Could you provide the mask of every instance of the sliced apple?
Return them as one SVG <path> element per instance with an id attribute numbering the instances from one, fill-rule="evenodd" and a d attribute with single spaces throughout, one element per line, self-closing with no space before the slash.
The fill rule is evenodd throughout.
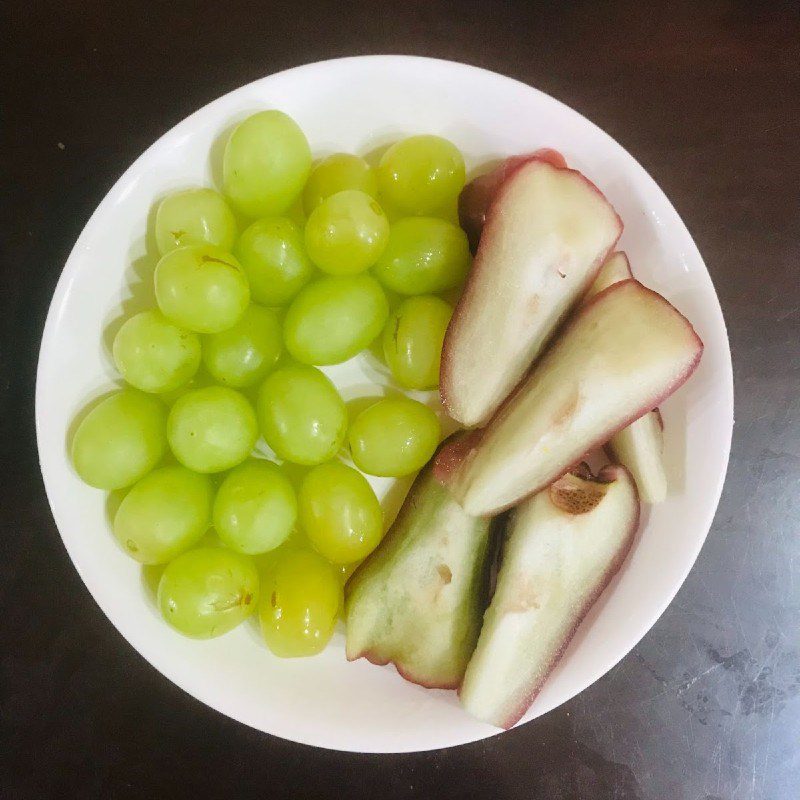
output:
<path id="1" fill-rule="evenodd" d="M 461 226 L 467 234 L 472 252 L 476 251 L 489 207 L 496 196 L 501 185 L 515 169 L 528 161 L 537 158 L 547 161 L 556 167 L 567 168 L 567 163 L 562 154 L 551 148 L 543 148 L 531 153 L 512 156 L 505 159 L 491 171 L 474 179 L 464 187 L 459 197 L 459 218 Z"/>
<path id="2" fill-rule="evenodd" d="M 479 720 L 504 728 L 512 727 L 528 709 L 571 640 L 582 619 L 621 566 L 631 548 L 639 518 L 639 505 L 635 484 L 623 466 L 615 465 L 603 468 L 596 479 L 586 470 L 565 476 L 518 507 L 510 520 L 495 592 L 487 612 L 476 649 L 470 661 L 459 693 L 463 707 Z"/>
<path id="3" fill-rule="evenodd" d="M 627 467 L 633 476 L 642 502 L 654 504 L 662 502 L 666 499 L 668 489 L 667 477 L 663 456 L 664 439 L 663 432 L 663 424 L 659 410 L 655 408 L 613 435 L 605 447 L 611 458 Z"/>
<path id="4" fill-rule="evenodd" d="M 648 412 L 612 437 L 605 447 L 609 455 L 627 467 L 636 482 L 641 501 L 652 504 L 661 502 L 667 497 L 667 479 L 663 456 L 663 422 L 657 409 Z M 624 252 L 619 251 L 611 255 L 602 266 L 597 277 L 584 298 L 585 303 L 611 285 L 633 277 L 629 260 Z"/>
<path id="5" fill-rule="evenodd" d="M 557 340 L 487 427 L 465 446 L 463 442 L 447 445 L 437 456 L 436 475 L 446 483 L 469 515 L 492 515 L 519 502 L 524 497 L 545 487 L 580 461 L 587 451 L 608 441 L 611 436 L 654 407 L 686 381 L 699 362 L 704 346 L 689 322 L 663 297 L 632 279 L 610 286 L 578 311 Z"/>
<path id="6" fill-rule="evenodd" d="M 450 416 L 468 428 L 485 423 L 517 384 L 574 303 L 585 293 L 622 231 L 622 222 L 602 194 L 581 174 L 535 157 L 518 166 L 502 183 L 489 210 L 469 279 L 446 332 L 441 361 L 440 394 Z"/>
<path id="7" fill-rule="evenodd" d="M 363 657 L 377 664 L 393 663 L 404 678 L 427 687 L 456 688 L 460 683 L 477 639 L 485 606 L 490 525 L 488 520 L 469 517 L 434 477 L 429 466 L 416 479 L 395 522 L 379 546 L 348 580 L 345 593 L 346 651 L 348 661 Z"/>
<path id="8" fill-rule="evenodd" d="M 594 281 L 582 301 L 586 303 L 602 291 L 614 284 L 634 277 L 627 255 L 621 251 L 617 251 L 610 255 L 601 267 Z"/>

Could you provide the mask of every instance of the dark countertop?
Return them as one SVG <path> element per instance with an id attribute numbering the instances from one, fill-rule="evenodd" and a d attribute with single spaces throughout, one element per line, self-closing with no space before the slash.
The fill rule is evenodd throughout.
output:
<path id="1" fill-rule="evenodd" d="M 800 796 L 800 204 L 800 8 L 796 2 L 540 3 L 474 2 L 336 3 L 156 2 L 12 3 L 4 6 L 3 89 L 3 258 L 0 262 L 0 425 L 2 557 L 0 561 L 0 796 L 10 798 L 227 798 L 577 798 L 633 800 L 791 800 Z M 715 523 L 694 569 L 667 612 L 631 654 L 594 686 L 542 719 L 482 743 L 431 753 L 377 757 L 313 750 L 252 731 L 210 710 L 177 689 L 134 652 L 97 608 L 72 567 L 49 514 L 37 466 L 33 425 L 33 389 L 37 349 L 49 299 L 67 254 L 94 207 L 130 162 L 164 131 L 201 105 L 245 82 L 293 65 L 329 57 L 381 52 L 433 55 L 487 67 L 537 86 L 588 116 L 628 148 L 663 187 L 694 234 L 721 297 L 735 359 L 736 425 L 728 479 Z"/>

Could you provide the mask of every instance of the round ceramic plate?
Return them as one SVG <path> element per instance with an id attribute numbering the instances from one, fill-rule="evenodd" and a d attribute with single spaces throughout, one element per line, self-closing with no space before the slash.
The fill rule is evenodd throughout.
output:
<path id="1" fill-rule="evenodd" d="M 319 657 L 295 660 L 275 659 L 261 642 L 255 625 L 247 623 L 220 639 L 200 642 L 180 637 L 159 619 L 146 573 L 119 549 L 110 533 L 105 494 L 81 484 L 66 455 L 74 417 L 87 402 L 111 389 L 117 380 L 107 346 L 120 316 L 153 300 L 149 284 L 154 264 L 146 236 L 148 216 L 159 198 L 173 189 L 219 183 L 218 168 L 224 139 L 234 124 L 254 111 L 278 107 L 301 124 L 316 156 L 343 150 L 365 155 L 409 133 L 436 133 L 451 139 L 464 153 L 469 171 L 497 157 L 551 145 L 600 187 L 625 221 L 622 242 L 638 278 L 664 295 L 691 320 L 706 345 L 697 374 L 663 406 L 671 496 L 663 505 L 647 510 L 633 550 L 619 574 L 593 608 L 523 722 L 535 718 L 573 697 L 610 669 L 641 639 L 671 601 L 693 564 L 714 516 L 727 466 L 732 429 L 732 370 L 725 326 L 712 282 L 689 232 L 660 188 L 621 146 L 586 119 L 545 94 L 506 77 L 457 63 L 410 57 L 376 56 L 329 61 L 292 69 L 247 85 L 209 104 L 164 135 L 127 170 L 94 212 L 68 259 L 51 303 L 40 354 L 36 398 L 36 420 L 41 467 L 52 510 L 67 550 L 91 594 L 118 630 L 154 667 L 187 692 L 217 710 L 254 728 L 299 742 L 341 750 L 391 752 L 423 750 L 454 745 L 494 735 L 498 730 L 473 720 L 459 708 L 455 692 L 427 690 L 403 681 L 392 668 L 345 660 L 342 629 Z M 347 398 L 379 393 L 386 378 L 371 357 L 364 355 L 328 371 Z M 379 480 L 373 484 L 394 511 L 403 489 Z"/>

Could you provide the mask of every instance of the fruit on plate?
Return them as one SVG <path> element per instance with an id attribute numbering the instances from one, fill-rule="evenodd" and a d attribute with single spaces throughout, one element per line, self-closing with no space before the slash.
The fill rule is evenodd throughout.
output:
<path id="1" fill-rule="evenodd" d="M 572 305 L 584 294 L 623 229 L 619 217 L 600 191 L 578 171 L 555 167 L 548 161 L 535 157 L 519 166 L 503 183 L 490 209 L 466 288 L 454 312 L 443 346 L 440 386 L 441 398 L 450 415 L 467 428 L 486 423 L 540 353 Z"/>
<path id="2" fill-rule="evenodd" d="M 382 339 L 384 358 L 398 384 L 408 389 L 424 390 L 435 388 L 438 384 L 440 369 L 442 343 L 453 311 L 452 307 L 442 299 L 431 295 L 420 295 L 405 299 L 392 314 L 386 324 Z"/>
<path id="3" fill-rule="evenodd" d="M 276 370 L 267 376 L 259 391 L 257 405 L 260 428 L 266 442 L 280 458 L 300 465 L 317 465 L 334 457 L 344 442 L 347 428 L 347 412 L 344 402 L 332 382 L 319 370 L 310 366 L 291 364 Z"/>
<path id="4" fill-rule="evenodd" d="M 302 657 L 317 654 L 325 647 L 333 632 L 342 602 L 342 583 L 336 568 L 315 552 L 289 545 L 278 552 L 269 567 L 263 581 L 262 600 L 259 607 L 260 626 L 265 641 L 272 652 L 279 657 Z"/>
<path id="5" fill-rule="evenodd" d="M 206 335 L 203 339 L 202 360 L 210 375 L 222 384 L 237 388 L 252 386 L 260 380 L 275 366 L 282 352 L 283 336 L 280 320 L 275 309 L 250 303 L 240 319 L 232 327 L 218 333 Z"/>
<path id="6" fill-rule="evenodd" d="M 71 445 L 72 462 L 81 480 L 94 487 L 110 491 L 132 485 L 157 465 L 166 450 L 166 409 L 158 399 L 135 390 L 127 389 L 112 394 L 92 408 L 77 427 Z"/>
<path id="7" fill-rule="evenodd" d="M 440 423 L 435 413 L 423 403 L 404 396 L 398 396 L 381 399 L 360 412 L 351 425 L 348 437 L 353 461 L 359 469 L 368 474 L 387 477 L 398 477 L 411 474 L 424 466 L 434 453 L 439 443 L 441 432 Z"/>
<path id="8" fill-rule="evenodd" d="M 613 436 L 605 446 L 609 456 L 626 466 L 634 478 L 642 501 L 648 503 L 658 503 L 666 499 L 668 489 L 666 472 L 663 456 L 663 422 L 658 409 L 649 411 Z M 616 252 L 607 259 L 583 301 L 585 303 L 613 284 L 633 277 L 629 261 L 624 252 Z"/>
<path id="9" fill-rule="evenodd" d="M 626 466 L 633 476 L 637 486 L 641 500 L 647 503 L 655 504 L 665 501 L 668 491 L 668 484 L 663 455 L 664 442 L 663 423 L 659 410 L 655 409 L 648 412 L 614 435 L 604 447 L 614 460 Z"/>
<path id="10" fill-rule="evenodd" d="M 268 110 L 251 115 L 235 128 L 226 145 L 223 160 L 223 181 L 225 194 L 242 215 L 253 218 L 281 214 L 287 210 L 300 195 L 311 168 L 311 154 L 308 142 L 302 130 L 292 118 L 279 110 Z"/>
<path id="11" fill-rule="evenodd" d="M 114 517 L 114 534 L 120 544 L 131 557 L 145 564 L 165 563 L 198 542 L 210 526 L 213 489 L 210 478 L 179 465 L 168 465 L 152 471 L 134 485 L 122 501 Z"/>
<path id="12" fill-rule="evenodd" d="M 429 466 L 416 479 L 397 518 L 379 546 L 348 580 L 345 590 L 346 652 L 348 661 L 363 657 L 376 664 L 394 663 L 401 675 L 411 681 L 429 687 L 454 688 L 459 685 L 478 637 L 486 592 L 490 520 L 468 516 L 434 477 Z"/>
<path id="13" fill-rule="evenodd" d="M 376 171 L 362 158 L 348 153 L 335 153 L 323 159 L 313 167 L 303 192 L 303 204 L 306 215 L 310 215 L 324 200 L 332 195 L 345 190 L 353 189 L 361 191 L 374 198 L 378 191 Z"/>
<path id="14" fill-rule="evenodd" d="M 704 346 L 691 325 L 666 299 L 632 279 L 610 287 L 576 313 L 561 335 L 487 427 L 466 443 L 460 441 L 438 453 L 438 472 L 468 513 L 478 515 L 495 514 L 548 485 L 580 460 L 592 447 L 602 445 L 613 435 L 680 387 L 697 367 Z"/>
<path id="15" fill-rule="evenodd" d="M 160 202 L 156 213 L 155 226 L 155 235 L 158 251 L 162 255 L 176 248 L 190 244 L 212 244 L 228 252 L 233 246 L 237 233 L 237 225 L 233 212 L 220 194 L 210 188 L 196 188 L 171 193 Z"/>
<path id="16" fill-rule="evenodd" d="M 212 245 L 189 245 L 171 251 L 164 255 L 157 264 L 154 276 L 156 298 L 159 307 L 165 316 L 179 326 L 198 333 L 217 333 L 233 326 L 243 315 L 250 300 L 248 281 L 240 265 L 230 253 Z"/>
<path id="17" fill-rule="evenodd" d="M 417 135 L 401 140 L 390 147 L 383 155 L 378 166 L 378 180 L 380 195 L 387 200 L 392 207 L 404 214 L 413 215 L 424 215 L 438 213 L 449 201 L 455 201 L 465 182 L 465 165 L 461 153 L 452 143 L 442 137 L 431 135 Z"/>
<path id="18" fill-rule="evenodd" d="M 364 271 L 373 265 L 386 247 L 389 235 L 389 222 L 377 201 L 367 193 L 354 189 L 348 189 L 332 195 L 321 202 L 308 217 L 305 229 L 305 242 L 308 255 L 321 270 L 331 275 L 353 275 Z"/>
<path id="19" fill-rule="evenodd" d="M 297 499 L 291 482 L 275 463 L 262 459 L 250 459 L 232 470 L 225 478 L 218 490 L 213 507 L 213 523 L 219 537 L 224 544 L 238 552 L 254 555 L 274 550 L 290 536 L 297 518 Z"/>
<path id="20" fill-rule="evenodd" d="M 543 148 L 531 153 L 508 157 L 489 172 L 474 179 L 466 185 L 460 194 L 458 203 L 459 221 L 467 235 L 472 251 L 476 251 L 488 210 L 500 187 L 513 171 L 527 162 L 535 158 L 547 161 L 555 167 L 566 168 L 568 163 L 558 151 L 548 148 Z"/>
<path id="21" fill-rule="evenodd" d="M 155 211 L 157 308 L 130 317 L 112 345 L 115 366 L 131 388 L 115 393 L 84 411 L 69 446 L 76 471 L 90 485 L 109 490 L 129 488 L 114 517 L 114 534 L 128 554 L 142 563 L 164 565 L 157 601 L 164 620 L 188 637 L 222 635 L 258 609 L 264 642 L 278 657 L 311 656 L 326 647 L 347 599 L 347 656 L 394 664 L 402 675 L 425 686 L 461 688 L 465 704 L 478 718 L 508 726 L 525 710 L 594 599 L 629 547 L 640 496 L 653 502 L 665 496 L 661 420 L 655 405 L 685 381 L 701 357 L 702 344 L 687 321 L 661 297 L 635 282 L 624 253 L 611 255 L 623 226 L 605 197 L 555 150 L 543 149 L 506 159 L 465 187 L 465 161 L 454 144 L 436 135 L 411 136 L 388 148 L 376 168 L 358 156 L 338 152 L 312 165 L 308 141 L 296 121 L 274 109 L 240 120 L 224 146 L 222 193 L 200 187 L 167 194 Z M 414 393 L 439 388 L 441 404 L 426 396 L 424 403 L 383 386 L 380 396 L 349 411 L 332 380 L 320 370 L 381 347 L 395 385 Z M 498 591 L 470 670 L 491 580 L 493 516 L 533 496 L 515 511 Z M 397 519 L 384 540 L 383 508 L 365 474 L 387 479 L 419 472 Z M 604 468 L 596 479 L 580 462 L 587 451 L 601 445 L 622 464 Z M 467 429 L 438 448 L 446 412 Z M 260 432 L 282 465 L 253 452 Z M 218 546 L 207 547 L 210 526 Z"/>
<path id="22" fill-rule="evenodd" d="M 175 629 L 186 636 L 203 639 L 222 635 L 237 626 L 255 611 L 259 594 L 259 576 L 252 558 L 221 547 L 201 547 L 187 551 L 169 563 L 162 574 L 157 591 L 157 602 L 163 618 Z"/>
<path id="23" fill-rule="evenodd" d="M 605 289 L 614 284 L 634 277 L 630 265 L 627 255 L 620 250 L 611 254 L 603 264 L 596 277 L 583 299 L 584 304 Z"/>
<path id="24" fill-rule="evenodd" d="M 414 295 L 441 292 L 458 286 L 466 277 L 471 261 L 467 239 L 463 231 L 457 226 L 444 220 L 431 217 L 409 217 L 397 221 L 391 226 L 387 245 L 373 270 L 376 277 L 388 289 L 402 295 Z"/>
<path id="25" fill-rule="evenodd" d="M 358 471 L 339 462 L 330 462 L 315 467 L 303 478 L 298 497 L 300 523 L 304 532 L 316 550 L 334 564 L 346 564 L 360 561 L 373 551 L 380 541 L 383 529 L 383 513 L 379 502 L 370 484 Z"/>
<path id="26" fill-rule="evenodd" d="M 245 397 L 235 390 L 221 386 L 210 386 L 188 392 L 177 399 L 170 410 L 167 422 L 167 437 L 173 453 L 179 462 L 190 469 L 203 473 L 214 473 L 229 469 L 244 461 L 253 448 L 258 436 L 258 427 L 255 412 Z"/>
<path id="27" fill-rule="evenodd" d="M 143 391 L 155 393 L 170 392 L 182 386 L 192 378 L 200 365 L 201 355 L 201 343 L 198 335 L 174 324 L 155 308 L 135 314 L 125 322 L 115 336 L 112 349 L 115 366 L 129 384 Z"/>
<path id="28" fill-rule="evenodd" d="M 480 636 L 460 688 L 460 700 L 465 709 L 480 720 L 506 729 L 514 725 L 530 706 L 569 643 L 583 618 L 625 560 L 633 541 L 639 517 L 639 503 L 634 482 L 623 466 L 606 465 L 595 479 L 584 464 L 576 472 L 570 472 L 514 510 L 508 526 L 495 593 L 486 612 Z"/>
<path id="29" fill-rule="evenodd" d="M 285 217 L 270 217 L 254 221 L 241 235 L 234 251 L 247 276 L 253 300 L 267 306 L 278 306 L 287 304 L 314 275 L 314 267 L 305 250 L 303 233 L 295 222 Z"/>
<path id="30" fill-rule="evenodd" d="M 348 276 L 327 276 L 308 285 L 295 297 L 287 312 L 284 323 L 284 337 L 287 350 L 298 361 L 305 364 L 320 365 L 332 365 L 348 360 L 365 348 L 380 334 L 389 314 L 388 300 L 380 284 L 369 274 Z"/>

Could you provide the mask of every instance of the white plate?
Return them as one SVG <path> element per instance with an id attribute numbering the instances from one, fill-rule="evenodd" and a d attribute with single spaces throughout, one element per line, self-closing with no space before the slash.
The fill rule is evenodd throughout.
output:
<path id="1" fill-rule="evenodd" d="M 408 133 L 438 133 L 456 142 L 472 168 L 498 156 L 552 145 L 605 192 L 626 223 L 621 245 L 629 254 L 636 275 L 672 301 L 693 323 L 705 343 L 705 354 L 695 376 L 663 407 L 672 497 L 648 513 L 632 553 L 620 574 L 598 602 L 524 720 L 533 719 L 573 697 L 615 665 L 656 622 L 690 571 L 712 521 L 726 472 L 732 429 L 732 368 L 724 322 L 712 282 L 690 234 L 661 189 L 620 145 L 583 117 L 545 94 L 508 78 L 463 64 L 411 57 L 377 56 L 326 61 L 282 72 L 233 91 L 184 120 L 150 147 L 123 175 L 95 211 L 70 254 L 52 300 L 41 347 L 36 394 L 36 420 L 41 467 L 52 510 L 69 555 L 98 604 L 121 633 L 151 664 L 188 693 L 224 714 L 263 731 L 300 742 L 341 750 L 395 752 L 442 748 L 490 736 L 498 732 L 461 712 L 453 692 L 425 690 L 402 680 L 393 669 L 345 661 L 341 631 L 321 656 L 303 660 L 277 660 L 260 644 L 255 627 L 247 624 L 217 641 L 196 642 L 177 635 L 159 620 L 140 568 L 115 545 L 105 515 L 105 495 L 80 483 L 67 458 L 66 443 L 74 415 L 92 398 L 108 390 L 116 379 L 103 336 L 109 323 L 147 295 L 146 220 L 155 200 L 172 189 L 213 182 L 222 139 L 232 124 L 258 109 L 277 107 L 292 115 L 304 129 L 316 155 L 338 150 L 367 153 Z M 377 374 L 367 362 L 357 360 L 330 370 L 348 398 L 364 393 Z"/>

